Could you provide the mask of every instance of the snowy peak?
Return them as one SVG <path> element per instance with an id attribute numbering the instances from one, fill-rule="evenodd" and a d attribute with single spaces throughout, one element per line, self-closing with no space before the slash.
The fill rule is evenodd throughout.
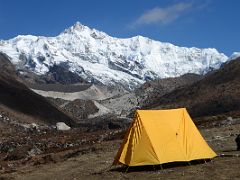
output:
<path id="1" fill-rule="evenodd" d="M 90 30 L 90 28 L 81 24 L 80 22 L 76 22 L 74 25 L 66 29 L 65 29 L 64 33 L 68 33 L 81 32 L 85 30 L 91 31 Z"/>
<path id="2" fill-rule="evenodd" d="M 78 21 L 70 28 L 73 28 L 75 30 L 83 30 L 84 28 L 88 28 L 88 27 L 83 25 L 79 22 Z"/>
<path id="3" fill-rule="evenodd" d="M 234 52 L 229 58 L 229 60 L 232 60 L 237 58 L 240 57 L 240 52 Z"/>
<path id="4" fill-rule="evenodd" d="M 98 82 L 109 85 L 120 85 L 131 89 L 143 83 L 147 80 L 169 77 L 174 77 L 189 73 L 203 74 L 213 69 L 217 69 L 228 59 L 224 54 L 220 53 L 215 49 L 206 49 L 179 47 L 168 43 L 164 43 L 140 36 L 136 36 L 131 38 L 124 38 L 126 39 L 112 37 L 103 32 L 85 26 L 78 22 L 55 37 L 46 37 L 40 36 L 38 37 L 29 35 L 25 36 L 18 36 L 7 41 L 0 41 L 0 51 L 8 55 L 13 63 L 17 66 L 18 70 L 22 72 L 29 71 L 39 75 L 44 75 L 53 70 L 55 66 L 59 66 L 88 81 Z"/>
<path id="5" fill-rule="evenodd" d="M 64 32 L 60 34 L 60 36 L 64 34 L 66 35 L 66 34 L 70 36 L 74 35 L 82 37 L 80 36 L 91 36 L 93 38 L 98 39 L 102 39 L 106 37 L 107 36 L 109 37 L 106 33 L 99 31 L 95 29 L 92 29 L 87 26 L 84 25 L 79 22 L 76 22 L 74 25 L 64 30 Z"/>

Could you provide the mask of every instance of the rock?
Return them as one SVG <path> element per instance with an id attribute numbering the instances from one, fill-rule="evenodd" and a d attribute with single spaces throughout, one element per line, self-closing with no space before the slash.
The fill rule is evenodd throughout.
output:
<path id="1" fill-rule="evenodd" d="M 63 131 L 72 129 L 70 127 L 63 122 L 59 122 L 55 124 L 57 125 L 56 126 L 57 130 L 62 130 Z"/>
<path id="2" fill-rule="evenodd" d="M 32 122 L 29 126 L 29 127 L 28 131 L 32 133 L 35 132 L 40 132 L 39 127 L 37 124 L 33 123 Z"/>
<path id="3" fill-rule="evenodd" d="M 33 148 L 29 151 L 28 150 L 28 155 L 31 156 L 33 156 L 41 154 L 42 152 L 39 148 L 35 147 Z"/>
<path id="4" fill-rule="evenodd" d="M 227 120 L 227 125 L 232 125 L 234 121 L 232 117 L 228 117 Z"/>
<path id="5" fill-rule="evenodd" d="M 34 129 L 37 129 L 38 127 L 39 126 L 35 123 L 31 123 L 31 126 L 30 127 Z"/>
<path id="6" fill-rule="evenodd" d="M 234 119 L 232 117 L 228 117 L 227 119 L 228 121 L 232 121 Z"/>

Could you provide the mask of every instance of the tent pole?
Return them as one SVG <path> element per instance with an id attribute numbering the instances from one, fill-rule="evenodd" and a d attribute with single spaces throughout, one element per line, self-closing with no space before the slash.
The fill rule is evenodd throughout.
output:
<path id="1" fill-rule="evenodd" d="M 188 165 L 191 166 L 191 164 L 192 163 L 188 162 Z"/>
<path id="2" fill-rule="evenodd" d="M 160 167 L 162 171 L 163 169 L 162 164 L 160 164 Z"/>

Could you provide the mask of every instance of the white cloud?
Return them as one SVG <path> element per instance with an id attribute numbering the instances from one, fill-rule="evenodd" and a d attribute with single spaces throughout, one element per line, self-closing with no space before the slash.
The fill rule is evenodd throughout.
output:
<path id="1" fill-rule="evenodd" d="M 156 7 L 150 10 L 149 10 L 143 14 L 133 23 L 132 22 L 132 27 L 151 24 L 165 24 L 170 23 L 174 21 L 184 14 L 186 12 L 192 8 L 192 3 L 178 3 L 164 8 L 158 7 Z"/>

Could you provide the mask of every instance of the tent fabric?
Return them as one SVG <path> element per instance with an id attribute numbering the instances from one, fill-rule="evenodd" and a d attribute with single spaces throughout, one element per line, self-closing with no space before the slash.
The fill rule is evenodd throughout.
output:
<path id="1" fill-rule="evenodd" d="M 211 149 L 203 138 L 187 112 L 186 108 L 178 108 L 180 109 L 160 110 L 137 110 L 134 117 L 133 121 L 130 126 L 126 134 L 123 142 L 114 160 L 113 165 L 122 164 L 130 166 L 153 165 L 166 163 L 171 162 L 179 162 L 195 160 L 200 159 L 206 159 L 213 158 L 217 156 L 215 152 Z"/>

